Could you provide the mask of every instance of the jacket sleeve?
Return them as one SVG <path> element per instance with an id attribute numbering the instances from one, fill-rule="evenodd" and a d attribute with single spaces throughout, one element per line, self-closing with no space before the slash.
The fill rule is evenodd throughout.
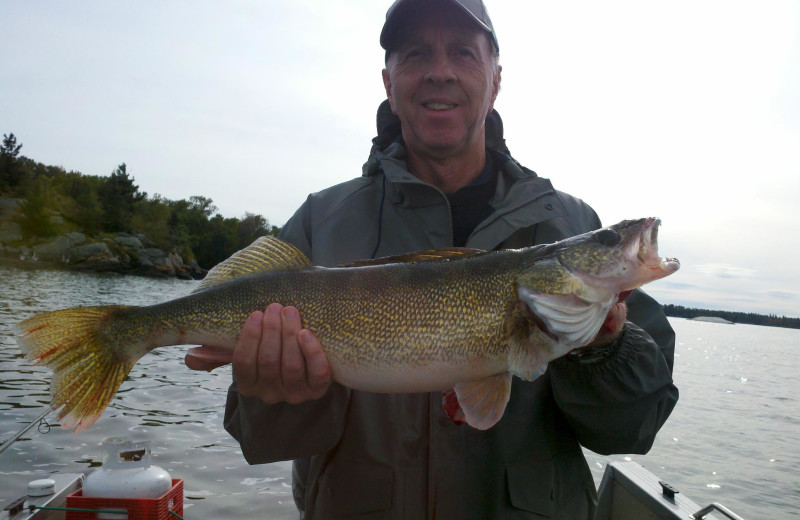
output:
<path id="1" fill-rule="evenodd" d="M 246 397 L 238 394 L 235 381 L 228 390 L 224 421 L 225 429 L 239 442 L 244 456 L 248 463 L 257 464 L 301 458 L 330 450 L 338 441 L 343 430 L 349 390 L 336 383 L 332 384 L 327 394 L 318 400 L 294 405 L 286 403 L 268 405 L 256 398 Z"/>
<path id="2" fill-rule="evenodd" d="M 565 356 L 551 363 L 549 370 L 555 399 L 583 446 L 600 454 L 625 453 L 646 453 L 652 445 L 658 431 L 667 419 L 678 399 L 678 389 L 673 385 L 672 375 L 675 335 L 658 303 L 638 289 L 628 298 L 628 320 L 608 356 L 596 362 L 583 363 L 569 356 Z"/>
<path id="3" fill-rule="evenodd" d="M 294 405 L 286 403 L 267 405 L 258 399 L 239 395 L 235 380 L 228 391 L 224 420 L 224 427 L 240 444 L 245 459 L 251 464 L 265 463 L 300 458 L 330 450 L 339 440 L 343 431 L 347 405 L 349 400 L 349 390 L 336 383 L 332 384 L 325 396 L 317 400 Z M 310 256 L 311 249 L 307 221 L 307 204 L 304 204 L 282 229 L 280 238 L 291 243 Z"/>

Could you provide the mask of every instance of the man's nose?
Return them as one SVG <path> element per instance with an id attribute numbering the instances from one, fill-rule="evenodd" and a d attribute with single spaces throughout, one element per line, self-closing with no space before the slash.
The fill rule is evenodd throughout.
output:
<path id="1" fill-rule="evenodd" d="M 434 83 L 447 83 L 457 81 L 457 75 L 451 59 L 447 54 L 443 52 L 435 53 L 429 63 L 429 68 L 425 75 L 425 80 Z"/>

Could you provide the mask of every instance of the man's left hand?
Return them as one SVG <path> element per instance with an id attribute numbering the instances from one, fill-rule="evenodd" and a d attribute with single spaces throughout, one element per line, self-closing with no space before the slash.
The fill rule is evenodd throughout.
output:
<path id="1" fill-rule="evenodd" d="M 606 318 L 594 340 L 583 348 L 594 347 L 609 344 L 616 340 L 620 333 L 627 317 L 627 305 L 623 302 L 617 302 L 610 310 Z"/>

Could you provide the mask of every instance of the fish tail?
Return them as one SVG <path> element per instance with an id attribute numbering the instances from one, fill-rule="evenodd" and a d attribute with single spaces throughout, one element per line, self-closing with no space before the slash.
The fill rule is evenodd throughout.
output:
<path id="1" fill-rule="evenodd" d="M 98 419 L 133 366 L 147 350 L 134 348 L 121 325 L 123 316 L 130 307 L 124 306 L 101 306 L 66 309 L 40 315 L 24 320 L 16 326 L 19 346 L 29 360 L 53 369 L 53 377 L 51 385 L 51 406 L 55 410 L 60 408 L 58 419 L 64 428 L 72 428 L 75 433 L 86 430 Z"/>

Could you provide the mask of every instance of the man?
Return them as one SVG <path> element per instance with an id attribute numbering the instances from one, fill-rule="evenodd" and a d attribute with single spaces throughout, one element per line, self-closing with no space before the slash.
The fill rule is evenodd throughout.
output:
<path id="1" fill-rule="evenodd" d="M 437 518 L 441 519 L 528 518 L 592 519 L 597 495 L 580 444 L 599 453 L 645 453 L 678 399 L 671 377 L 674 335 L 656 302 L 639 292 L 629 299 L 629 322 L 624 304 L 611 310 L 605 329 L 590 346 L 551 363 L 546 373 L 531 383 L 514 378 L 510 401 L 501 422 L 486 431 L 452 423 L 443 412 L 441 394 L 375 394 L 352 390 L 331 382 L 328 362 L 312 331 L 303 329 L 297 309 L 274 304 L 248 318 L 233 356 L 234 382 L 228 394 L 224 426 L 240 442 L 245 458 L 252 464 L 294 459 L 294 497 L 305 518 Z M 397 0 L 388 12 L 380 41 L 387 53 L 383 79 L 388 99 L 378 111 L 379 133 L 361 177 L 310 196 L 283 229 L 282 238 L 300 247 L 316 265 L 332 266 L 358 259 L 457 245 L 493 249 L 546 243 L 601 227 L 596 214 L 582 201 L 553 189 L 552 184 L 514 162 L 504 144 L 500 119 L 492 107 L 501 85 L 497 37 L 481 0 Z M 210 368 L 188 357 L 192 368 Z"/>

